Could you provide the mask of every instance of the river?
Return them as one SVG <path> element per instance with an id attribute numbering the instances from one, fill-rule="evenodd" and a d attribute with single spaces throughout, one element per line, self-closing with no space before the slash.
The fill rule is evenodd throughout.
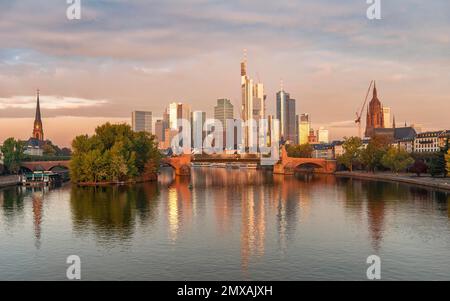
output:
<path id="1" fill-rule="evenodd" d="M 309 175 L 283 176 L 257 170 L 234 170 L 215 168 L 193 168 L 191 178 L 175 178 L 170 169 L 162 170 L 158 182 L 119 187 L 83 188 L 68 184 L 58 188 L 33 189 L 21 187 L 11 187 L 0 190 L 0 280 L 66 280 L 67 256 L 78 255 L 81 260 L 81 280 L 366 280 L 367 256 L 374 254 L 381 258 L 381 275 L 383 280 L 450 280 L 450 193 L 404 184 L 341 178 L 330 175 Z"/>

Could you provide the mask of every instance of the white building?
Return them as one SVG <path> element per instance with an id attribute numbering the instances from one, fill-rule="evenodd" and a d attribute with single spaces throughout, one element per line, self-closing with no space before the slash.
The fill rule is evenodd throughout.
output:
<path id="1" fill-rule="evenodd" d="M 391 108 L 389 107 L 383 107 L 383 114 L 384 124 L 384 128 L 390 128 L 392 127 L 391 120 Z"/>
<path id="2" fill-rule="evenodd" d="M 440 146 L 439 142 L 440 138 L 439 138 L 442 133 L 442 131 L 434 131 L 430 132 L 425 132 L 417 134 L 417 135 L 414 141 L 414 152 L 421 153 L 432 152 L 436 152 L 440 151 Z"/>
<path id="3" fill-rule="evenodd" d="M 320 127 L 318 131 L 317 132 L 318 142 L 321 143 L 329 143 L 329 133 L 328 129 L 323 128 L 325 127 Z"/>

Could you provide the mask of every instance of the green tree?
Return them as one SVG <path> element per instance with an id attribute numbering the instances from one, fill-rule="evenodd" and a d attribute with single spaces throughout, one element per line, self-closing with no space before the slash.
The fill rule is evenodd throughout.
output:
<path id="1" fill-rule="evenodd" d="M 390 147 L 386 153 L 385 153 L 381 159 L 381 163 L 386 167 L 390 169 L 393 172 L 397 173 L 400 171 L 405 169 L 410 165 L 414 163 L 414 159 L 411 157 L 409 153 L 402 149 L 399 149 L 395 147 Z"/>
<path id="2" fill-rule="evenodd" d="M 447 174 L 450 175 L 450 148 L 447 152 L 446 156 L 445 154 L 446 160 Z"/>
<path id="3" fill-rule="evenodd" d="M 360 157 L 361 161 L 365 166 L 367 170 L 374 172 L 377 168 L 381 166 L 381 160 L 384 155 L 387 151 L 389 147 L 389 138 L 382 136 L 374 136 L 369 142 L 366 148 L 361 152 Z"/>
<path id="4" fill-rule="evenodd" d="M 311 158 L 312 156 L 313 149 L 311 145 L 307 143 L 306 144 L 298 145 L 287 145 L 287 148 L 286 148 L 289 157 L 300 158 Z"/>
<path id="5" fill-rule="evenodd" d="M 4 141 L 2 148 L 1 146 L 1 151 L 3 154 L 4 167 L 5 167 L 7 173 L 13 174 L 17 174 L 20 169 L 20 165 L 24 158 L 24 152 L 25 148 L 24 143 L 14 139 L 15 138 L 9 138 Z"/>
<path id="6" fill-rule="evenodd" d="M 444 175 L 447 173 L 446 170 L 446 163 L 445 156 L 443 151 L 441 151 L 434 154 L 430 162 L 430 164 L 429 168 L 431 176 L 434 177 Z"/>
<path id="7" fill-rule="evenodd" d="M 86 135 L 78 136 L 73 140 L 72 145 L 73 152 L 70 167 L 72 180 L 75 182 L 113 182 L 126 181 L 142 175 L 145 173 L 156 173 L 159 166 L 160 155 L 155 142 L 154 136 L 147 133 L 136 133 L 132 131 L 130 126 L 124 124 L 114 125 L 108 123 L 98 127 L 91 138 Z"/>
<path id="8" fill-rule="evenodd" d="M 345 137 L 344 140 L 343 147 L 344 151 L 343 155 L 339 156 L 337 159 L 339 164 L 343 164 L 345 166 L 351 171 L 353 171 L 353 166 L 354 164 L 358 159 L 360 155 L 362 143 L 361 139 L 358 137 L 348 137 L 350 138 Z"/>

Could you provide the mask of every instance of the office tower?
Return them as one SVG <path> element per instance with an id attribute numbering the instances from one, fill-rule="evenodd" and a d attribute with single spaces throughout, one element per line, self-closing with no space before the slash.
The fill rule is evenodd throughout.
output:
<path id="1" fill-rule="evenodd" d="M 258 144 L 258 128 L 259 120 L 265 118 L 265 105 L 266 95 L 264 95 L 264 85 L 261 83 L 254 84 L 253 80 L 247 75 L 247 59 L 245 53 L 244 59 L 241 63 L 241 82 L 242 104 L 241 117 L 243 122 L 245 123 L 243 129 L 243 142 L 245 148 L 255 148 Z M 256 127 L 253 128 L 255 124 L 251 123 L 256 122 Z"/>
<path id="2" fill-rule="evenodd" d="M 234 108 L 229 99 L 217 99 L 217 104 L 214 108 L 214 119 L 215 119 L 219 120 L 222 124 L 225 131 L 226 128 L 226 121 L 230 119 L 233 120 L 234 118 Z"/>
<path id="3" fill-rule="evenodd" d="M 197 151 L 201 151 L 202 149 L 204 140 L 206 136 L 206 132 L 204 129 L 205 124 L 206 120 L 206 112 L 200 111 L 194 111 L 192 112 L 191 113 L 191 139 L 193 148 Z"/>
<path id="4" fill-rule="evenodd" d="M 151 135 L 152 131 L 152 112 L 146 111 L 133 111 L 132 114 L 132 127 L 133 131 L 138 132 L 144 131 L 150 133 Z"/>
<path id="5" fill-rule="evenodd" d="M 296 117 L 296 100 L 291 98 L 290 99 L 290 94 L 286 92 L 282 89 L 276 94 L 277 104 L 276 102 L 277 112 L 277 119 L 280 120 L 280 136 L 283 141 L 293 143 L 297 142 Z"/>
<path id="6" fill-rule="evenodd" d="M 381 103 L 377 96 L 377 91 L 375 83 L 374 82 L 373 95 L 372 99 L 370 102 L 367 110 L 366 127 L 365 136 L 368 137 L 372 137 L 374 134 L 374 129 L 379 128 L 384 128 L 384 119 L 383 108 Z"/>
<path id="7" fill-rule="evenodd" d="M 390 107 L 383 107 L 383 114 L 384 124 L 384 128 L 391 128 L 391 111 Z"/>
<path id="8" fill-rule="evenodd" d="M 218 120 L 222 123 L 223 131 L 224 131 L 223 136 L 223 140 L 224 146 L 226 146 L 227 126 L 227 120 L 233 120 L 234 118 L 234 108 L 229 99 L 217 99 L 217 104 L 214 108 L 214 119 Z"/>
<path id="9" fill-rule="evenodd" d="M 328 129 L 323 128 L 325 127 L 320 127 L 318 131 L 317 132 L 317 139 L 319 143 L 329 143 L 329 133 Z"/>
<path id="10" fill-rule="evenodd" d="M 178 123 L 177 123 L 179 119 L 182 119 L 188 122 L 190 121 L 190 106 L 186 104 L 173 102 L 169 104 L 169 108 L 168 112 L 169 118 L 169 128 L 174 129 L 179 129 Z"/>
<path id="11" fill-rule="evenodd" d="M 159 119 L 155 123 L 155 135 L 159 143 L 164 141 L 165 134 L 164 121 Z"/>
<path id="12" fill-rule="evenodd" d="M 277 120 L 274 115 L 268 115 L 268 134 L 267 134 L 269 139 L 268 140 L 268 145 L 266 146 L 271 146 L 275 143 L 280 143 L 280 139 L 279 122 L 278 118 Z M 278 126 L 278 130 L 277 131 L 277 126 Z M 275 123 L 278 123 L 278 125 L 277 124 Z"/>
<path id="13" fill-rule="evenodd" d="M 33 129 L 32 137 L 38 140 L 39 141 L 43 141 L 44 139 L 43 125 L 42 124 L 40 107 L 39 92 L 39 90 L 37 90 L 37 100 L 35 116 L 34 124 Z"/>
<path id="14" fill-rule="evenodd" d="M 308 138 L 310 131 L 310 117 L 308 113 L 306 113 L 300 115 L 299 135 L 299 144 L 306 144 L 309 142 Z"/>

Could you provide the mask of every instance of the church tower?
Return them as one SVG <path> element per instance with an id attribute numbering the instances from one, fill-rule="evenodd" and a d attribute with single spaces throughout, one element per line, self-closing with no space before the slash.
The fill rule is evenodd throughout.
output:
<path id="1" fill-rule="evenodd" d="M 37 90 L 37 102 L 35 118 L 34 123 L 33 132 L 32 137 L 40 141 L 42 141 L 44 140 L 44 136 L 42 122 L 41 118 L 40 105 L 39 94 L 39 90 Z"/>
<path id="2" fill-rule="evenodd" d="M 383 108 L 381 103 L 377 96 L 377 91 L 375 82 L 374 81 L 373 95 L 372 99 L 369 104 L 367 111 L 366 127 L 365 136 L 368 137 L 372 137 L 374 133 L 374 129 L 379 128 L 384 128 L 384 119 Z"/>

